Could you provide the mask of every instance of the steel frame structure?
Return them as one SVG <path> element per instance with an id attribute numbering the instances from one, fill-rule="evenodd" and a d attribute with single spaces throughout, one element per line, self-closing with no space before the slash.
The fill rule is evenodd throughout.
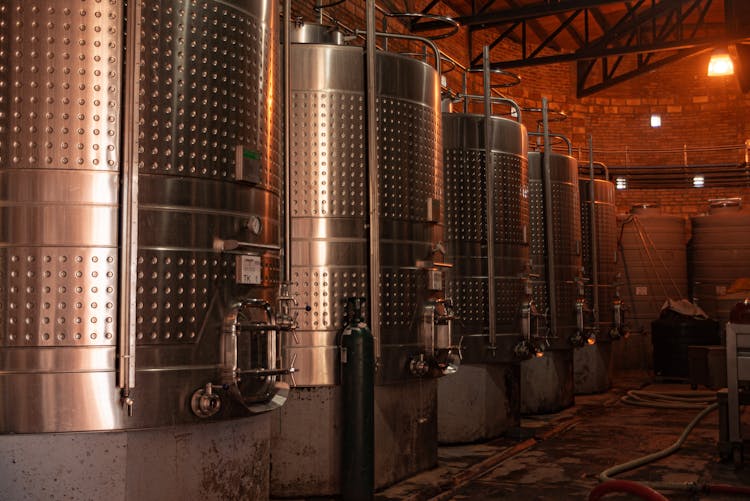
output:
<path id="1" fill-rule="evenodd" d="M 722 0 L 576 0 L 542 1 L 525 5 L 517 0 L 489 0 L 480 4 L 479 0 L 471 0 L 471 14 L 458 16 L 454 19 L 468 29 L 468 50 L 471 68 L 481 65 L 481 46 L 486 44 L 488 30 L 495 31 L 488 44 L 491 50 L 507 39 L 517 43 L 519 56 L 491 62 L 492 69 L 508 69 L 567 62 L 577 62 L 577 96 L 584 97 L 665 65 L 717 46 L 725 46 L 750 36 L 750 19 L 742 20 L 737 17 L 750 17 L 747 7 L 738 7 L 738 0 L 724 0 L 725 22 L 709 22 L 706 15 L 714 4 Z M 421 10 L 425 15 L 441 3 L 461 13 L 461 3 L 450 0 L 430 0 Z M 424 32 L 441 28 L 441 22 L 416 20 L 411 23 L 412 32 Z M 618 3 L 625 8 L 617 17 L 605 15 L 601 8 Z M 577 46 L 572 50 L 561 52 L 560 36 L 565 33 Z M 555 29 L 543 28 L 542 18 L 556 18 Z M 551 26 L 548 20 L 544 25 Z"/>

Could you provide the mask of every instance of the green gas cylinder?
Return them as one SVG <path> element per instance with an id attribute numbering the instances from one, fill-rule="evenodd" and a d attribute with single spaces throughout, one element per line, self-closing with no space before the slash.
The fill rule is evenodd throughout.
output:
<path id="1" fill-rule="evenodd" d="M 341 376 L 343 407 L 343 419 L 342 486 L 341 493 L 343 501 L 373 500 L 374 486 L 374 340 L 369 327 L 365 322 L 362 310 L 365 302 L 364 298 L 349 298 L 347 306 L 348 323 L 341 336 Z"/>

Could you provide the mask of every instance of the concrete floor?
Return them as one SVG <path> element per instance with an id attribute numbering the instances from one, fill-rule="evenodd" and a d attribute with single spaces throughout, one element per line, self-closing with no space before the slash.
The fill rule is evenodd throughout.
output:
<path id="1" fill-rule="evenodd" d="M 439 448 L 439 466 L 391 487 L 377 494 L 376 501 L 467 500 L 550 500 L 587 499 L 589 491 L 598 484 L 597 476 L 602 470 L 665 448 L 673 443 L 696 414 L 695 410 L 656 409 L 630 406 L 619 401 L 628 389 L 665 390 L 689 390 L 689 385 L 651 384 L 645 375 L 632 376 L 615 379 L 613 389 L 601 395 L 577 396 L 575 406 L 555 414 L 525 418 L 515 438 L 501 438 L 487 443 L 445 447 Z M 713 412 L 698 425 L 678 452 L 651 465 L 623 474 L 617 478 L 642 481 L 699 482 L 750 486 L 750 464 L 737 470 L 732 463 L 720 462 L 717 448 L 718 432 L 718 412 Z M 663 492 L 670 500 L 734 500 L 747 498 L 703 493 Z M 640 499 L 621 495 L 610 495 L 605 499 Z M 750 408 L 743 415 L 743 423 L 750 424 Z"/>

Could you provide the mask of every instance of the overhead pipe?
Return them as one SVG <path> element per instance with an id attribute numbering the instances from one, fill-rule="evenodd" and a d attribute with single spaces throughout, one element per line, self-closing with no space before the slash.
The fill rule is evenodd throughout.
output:
<path id="1" fill-rule="evenodd" d="M 553 338 L 557 335 L 557 311 L 558 313 L 557 301 L 554 242 L 554 220 L 552 211 L 553 203 L 551 165 L 551 160 L 552 148 L 550 144 L 549 122 L 548 111 L 548 101 L 546 97 L 542 97 L 542 104 L 543 133 L 544 143 L 543 161 L 544 181 L 543 185 L 545 209 L 545 233 L 547 257 L 546 262 L 548 296 L 549 300 L 549 323 Z"/>
<path id="2" fill-rule="evenodd" d="M 609 170 L 606 164 L 600 161 L 594 161 L 592 165 L 597 166 L 602 169 L 605 180 L 608 181 L 610 180 Z M 591 149 L 590 152 L 590 156 L 593 155 L 593 149 Z"/>
<path id="3" fill-rule="evenodd" d="M 547 137 L 560 139 L 566 144 L 568 157 L 573 155 L 573 148 L 571 140 L 566 136 L 559 134 L 549 133 Z M 545 133 L 533 132 L 529 132 L 528 135 L 535 137 L 545 137 Z"/>
<path id="4" fill-rule="evenodd" d="M 493 351 L 497 348 L 496 335 L 496 294 L 495 271 L 494 196 L 494 167 L 492 161 L 492 137 L 491 120 L 492 116 L 489 57 L 489 47 L 485 45 L 483 49 L 484 125 L 486 192 L 487 255 L 488 295 L 489 349 Z"/>

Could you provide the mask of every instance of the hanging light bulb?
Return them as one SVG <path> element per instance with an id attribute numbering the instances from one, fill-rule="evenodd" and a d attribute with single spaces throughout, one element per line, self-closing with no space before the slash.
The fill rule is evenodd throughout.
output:
<path id="1" fill-rule="evenodd" d="M 725 76 L 734 74 L 734 65 L 727 51 L 722 49 L 715 49 L 712 54 L 709 62 L 707 74 L 709 76 Z"/>

